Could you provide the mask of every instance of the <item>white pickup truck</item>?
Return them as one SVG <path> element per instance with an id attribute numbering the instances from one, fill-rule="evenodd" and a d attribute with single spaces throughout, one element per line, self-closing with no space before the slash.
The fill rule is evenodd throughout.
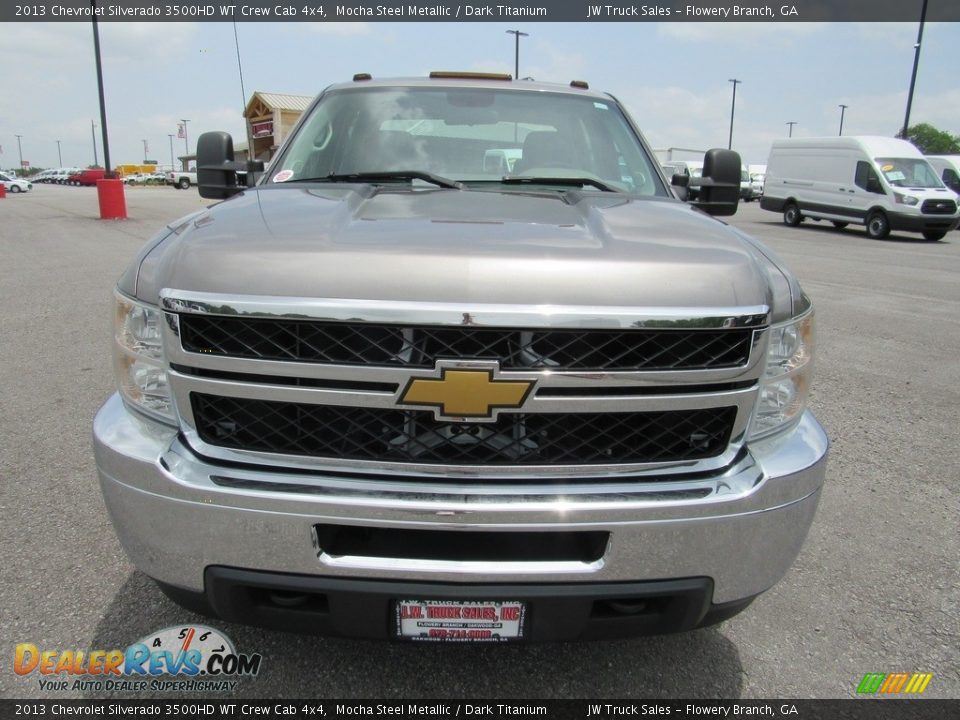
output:
<path id="1" fill-rule="evenodd" d="M 197 173 L 185 171 L 173 171 L 166 174 L 166 184 L 175 186 L 178 189 L 189 189 L 190 185 L 197 185 Z"/>

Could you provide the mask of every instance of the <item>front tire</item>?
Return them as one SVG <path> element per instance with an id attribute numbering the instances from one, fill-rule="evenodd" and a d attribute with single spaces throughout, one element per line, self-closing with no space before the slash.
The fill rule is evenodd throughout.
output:
<path id="1" fill-rule="evenodd" d="M 942 239 L 946 236 L 946 231 L 934 230 L 926 230 L 922 232 L 924 239 L 931 241 L 938 241 Z"/>
<path id="2" fill-rule="evenodd" d="M 798 206 L 794 203 L 790 203 L 784 208 L 783 220 L 786 225 L 793 227 L 799 226 L 802 220 L 803 219 Z"/>
<path id="3" fill-rule="evenodd" d="M 185 190 L 190 188 L 190 180 L 187 178 L 181 178 L 178 183 L 178 187 Z"/>
<path id="4" fill-rule="evenodd" d="M 20 193 L 21 191 L 20 187 L 16 185 L 11 185 L 10 190 L 11 193 Z"/>
<path id="5" fill-rule="evenodd" d="M 867 218 L 866 227 L 867 235 L 873 239 L 884 239 L 889 235 L 890 231 L 889 221 L 884 213 L 880 211 L 876 211 Z"/>

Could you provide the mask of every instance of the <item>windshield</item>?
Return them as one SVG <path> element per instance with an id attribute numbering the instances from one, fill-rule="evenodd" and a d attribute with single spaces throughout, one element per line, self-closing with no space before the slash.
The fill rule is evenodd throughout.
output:
<path id="1" fill-rule="evenodd" d="M 923 188 L 944 188 L 943 184 L 938 178 L 936 173 L 926 160 L 911 158 L 876 158 L 876 164 L 890 185 L 896 187 Z"/>
<path id="2" fill-rule="evenodd" d="M 504 176 L 539 178 L 574 178 L 598 180 L 614 190 L 651 195 L 667 195 L 648 156 L 615 102 L 570 94 L 477 88 L 435 88 L 409 87 L 337 90 L 327 94 L 313 109 L 272 171 L 270 182 L 302 181 L 336 176 L 402 172 L 419 172 L 469 184 L 499 183 Z"/>

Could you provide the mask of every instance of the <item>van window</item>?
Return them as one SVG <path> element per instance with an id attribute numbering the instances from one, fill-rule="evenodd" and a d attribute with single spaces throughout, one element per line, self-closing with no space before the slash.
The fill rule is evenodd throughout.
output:
<path id="1" fill-rule="evenodd" d="M 948 168 L 943 171 L 942 179 L 945 185 L 956 192 L 960 193 L 960 176 L 955 170 Z"/>
<path id="2" fill-rule="evenodd" d="M 896 187 L 927 188 L 942 188 L 943 186 L 933 169 L 926 160 L 911 158 L 877 158 L 876 163 L 890 185 Z"/>
<path id="3" fill-rule="evenodd" d="M 856 166 L 855 183 L 857 186 L 869 192 L 884 194 L 876 172 L 868 162 L 863 161 L 859 161 Z"/>

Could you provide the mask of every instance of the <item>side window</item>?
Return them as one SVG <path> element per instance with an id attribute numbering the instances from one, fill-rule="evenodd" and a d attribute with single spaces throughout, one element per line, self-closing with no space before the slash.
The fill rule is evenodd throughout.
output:
<path id="1" fill-rule="evenodd" d="M 855 184 L 859 187 L 869 192 L 882 194 L 882 188 L 880 184 L 879 179 L 874 169 L 868 162 L 862 161 L 858 161 L 856 168 L 855 179 Z"/>
<path id="2" fill-rule="evenodd" d="M 960 176 L 955 170 L 948 168 L 943 171 L 942 180 L 945 185 L 956 192 L 960 192 Z"/>

